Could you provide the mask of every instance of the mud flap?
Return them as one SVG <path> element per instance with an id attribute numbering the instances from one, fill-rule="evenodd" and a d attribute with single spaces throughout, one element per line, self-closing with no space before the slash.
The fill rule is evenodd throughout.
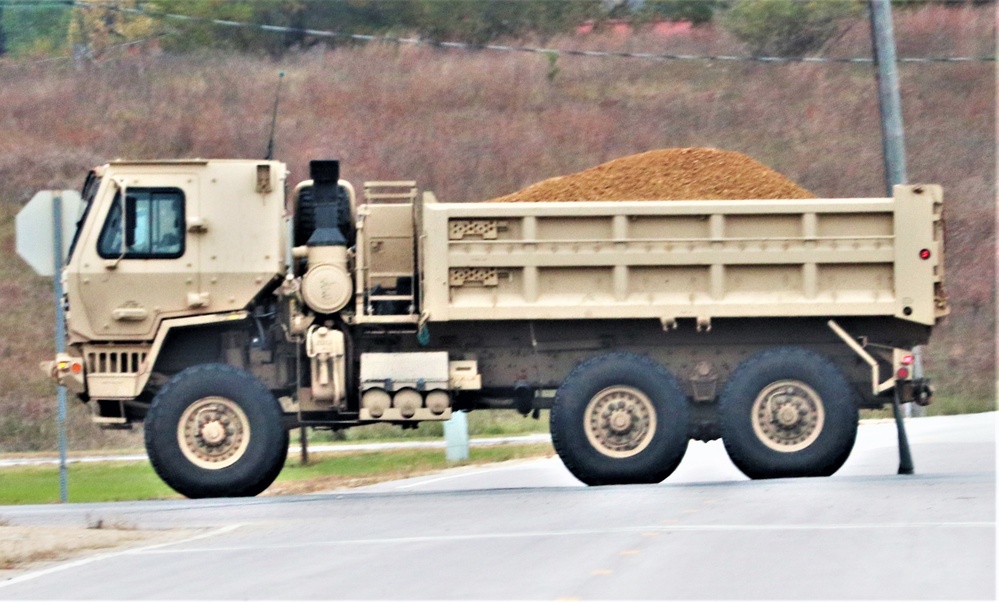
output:
<path id="1" fill-rule="evenodd" d="M 914 468 L 909 445 L 902 416 L 899 386 L 894 387 L 893 402 L 893 411 L 898 433 L 899 457 L 899 463 L 898 474 L 903 475 L 910 475 L 914 473 Z"/>

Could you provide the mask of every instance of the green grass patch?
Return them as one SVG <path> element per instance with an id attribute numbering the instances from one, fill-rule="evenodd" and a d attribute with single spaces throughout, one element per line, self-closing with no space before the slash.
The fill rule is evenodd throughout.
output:
<path id="1" fill-rule="evenodd" d="M 68 498 L 70 502 L 101 502 L 173 498 L 180 497 L 160 480 L 148 462 L 109 462 L 105 463 L 72 464 L 68 465 Z M 59 503 L 59 470 L 57 466 L 0 468 L 0 505 Z"/>
<path id="2" fill-rule="evenodd" d="M 994 399 L 987 399 L 983 398 L 973 399 L 936 394 L 934 397 L 934 401 L 931 405 L 926 407 L 925 415 L 929 416 L 948 415 L 952 415 L 996 411 L 996 403 Z"/>
<path id="3" fill-rule="evenodd" d="M 925 407 L 913 406 L 911 416 L 941 416 L 989 412 L 998 410 L 994 400 L 980 398 L 976 399 L 942 395 L 936 394 L 933 403 Z M 860 419 L 873 419 L 894 418 L 891 404 L 877 410 L 861 410 Z"/>
<path id="4" fill-rule="evenodd" d="M 456 463 L 447 462 L 444 449 L 418 449 L 362 452 L 312 454 L 308 465 L 302 465 L 297 457 L 290 457 L 278 478 L 279 482 L 331 476 L 348 477 L 364 477 L 388 474 L 397 475 L 418 474 L 463 465 L 490 463 L 522 458 L 542 456 L 554 451 L 549 443 L 526 445 L 508 445 L 470 448 L 469 460 Z"/>
<path id="5" fill-rule="evenodd" d="M 309 429 L 308 437 L 310 442 L 321 443 L 343 441 L 376 441 L 427 439 L 440 439 L 443 435 L 443 421 L 425 421 L 419 423 L 416 428 L 403 429 L 396 425 L 386 424 L 372 424 L 334 432 L 327 430 Z M 492 436 L 507 436 L 538 433 L 547 433 L 549 429 L 549 410 L 542 410 L 538 419 L 524 416 L 513 410 L 481 410 L 467 413 L 469 435 L 473 437 Z M 294 428 L 291 432 L 293 441 L 297 441 L 299 430 Z"/>
<path id="6" fill-rule="evenodd" d="M 389 450 L 385 451 L 312 454 L 308 465 L 302 465 L 296 455 L 290 456 L 277 482 L 267 493 L 272 494 L 302 493 L 367 484 L 422 474 L 456 466 L 497 462 L 520 458 L 537 457 L 553 454 L 550 444 L 534 444 L 471 448 L 469 460 L 459 463 L 446 462 L 444 449 Z M 70 464 L 68 468 L 68 500 L 75 503 L 167 499 L 181 497 L 160 480 L 148 462 L 109 462 L 88 464 Z M 0 505 L 57 503 L 59 499 L 59 471 L 57 466 L 0 468 Z"/>

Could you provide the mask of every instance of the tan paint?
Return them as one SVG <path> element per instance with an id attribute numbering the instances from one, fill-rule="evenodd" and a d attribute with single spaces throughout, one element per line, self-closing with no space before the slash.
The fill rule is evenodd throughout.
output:
<path id="1" fill-rule="evenodd" d="M 812 199 L 753 201 L 672 201 L 485 204 L 423 202 L 423 307 L 431 322 L 462 320 L 628 318 L 700 318 L 706 326 L 715 317 L 850 316 L 893 316 L 931 326 L 947 309 L 935 287 L 941 280 L 942 246 L 935 236 L 942 190 L 937 186 L 899 186 L 893 199 Z M 933 251 L 928 261 L 918 257 L 923 248 Z M 480 234 L 470 233 L 473 221 Z"/>
<path id="2" fill-rule="evenodd" d="M 939 186 L 898 186 L 894 198 L 533 203 L 439 203 L 431 192 L 420 193 L 411 181 L 367 183 L 360 205 L 348 185 L 358 242 L 352 254 L 332 249 L 288 248 L 289 214 L 296 206 L 301 183 L 285 205 L 285 165 L 276 161 L 194 160 L 166 162 L 115 162 L 97 169 L 103 178 L 66 273 L 70 310 L 67 320 L 73 354 L 85 358 L 88 393 L 95 399 L 129 401 L 145 389 L 169 330 L 246 319 L 248 303 L 279 279 L 291 335 L 302 336 L 315 317 L 306 303 L 335 312 L 346 302 L 346 323 L 396 325 L 405 332 L 445 321 L 658 319 L 669 330 L 682 318 L 694 318 L 698 332 L 711 330 L 712 318 L 882 316 L 930 325 L 947 312 L 942 286 L 942 193 Z M 185 198 L 185 252 L 177 259 L 105 259 L 98 256 L 96 243 L 120 188 L 178 188 Z M 482 388 L 483 377 L 474 361 L 448 363 L 444 358 L 439 392 L 431 401 L 404 389 L 371 393 L 359 409 L 361 420 L 438 420 L 450 417 L 446 390 Z M 391 289 L 398 279 L 411 276 L 419 284 L 420 298 L 399 291 L 371 294 L 376 285 Z M 319 394 L 308 388 L 307 407 L 343 400 L 343 391 Z M 373 303 L 398 303 L 407 310 L 392 315 L 372 313 Z M 308 269 L 335 265 L 339 272 L 304 279 Z M 719 386 L 708 365 L 701 375 L 712 390 Z M 285 265 L 288 257 L 306 258 L 305 270 Z M 338 359 L 316 374 L 340 375 Z M 879 383 L 875 365 L 871 385 L 877 393 L 894 382 Z"/>
<path id="3" fill-rule="evenodd" d="M 148 341 L 154 338 L 163 319 L 240 310 L 267 284 L 284 273 L 284 184 L 286 171 L 282 162 L 214 160 L 165 162 L 117 162 L 101 167 L 104 177 L 66 272 L 71 315 L 68 323 L 72 342 L 95 341 Z M 184 255 L 178 259 L 123 259 L 111 262 L 98 256 L 97 242 L 118 188 L 112 180 L 123 181 L 127 189 L 165 187 L 180 189 L 184 193 L 186 225 Z M 258 192 L 258 168 L 262 164 L 270 167 L 271 192 Z"/>

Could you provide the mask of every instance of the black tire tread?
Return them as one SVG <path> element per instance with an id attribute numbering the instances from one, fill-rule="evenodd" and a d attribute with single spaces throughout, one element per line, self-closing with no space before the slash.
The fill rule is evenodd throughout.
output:
<path id="1" fill-rule="evenodd" d="M 261 470 L 236 486 L 222 487 L 218 485 L 193 483 L 182 474 L 185 468 L 177 466 L 162 456 L 162 451 L 158 448 L 161 429 L 166 427 L 166 432 L 172 434 L 177 427 L 163 415 L 170 411 L 176 391 L 191 382 L 210 376 L 215 379 L 231 377 L 237 379 L 254 399 L 273 399 L 273 395 L 260 381 L 244 370 L 225 364 L 200 364 L 186 369 L 174 376 L 157 393 L 146 416 L 144 437 L 148 456 L 155 472 L 172 488 L 189 498 L 220 497 L 247 497 L 257 495 L 271 485 L 284 466 L 289 442 L 288 430 L 283 427 L 281 410 L 276 401 L 261 408 L 280 429 L 278 441 Z M 164 425 L 159 425 L 164 421 L 168 422 Z M 197 467 L 189 466 L 195 471 Z"/>
<path id="2" fill-rule="evenodd" d="M 556 395 L 550 415 L 550 429 L 553 446 L 568 470 L 582 482 L 592 486 L 615 484 L 640 483 L 658 483 L 670 475 L 679 464 L 686 450 L 688 414 L 686 400 L 675 377 L 664 367 L 647 356 L 635 353 L 618 351 L 597 356 L 584 361 L 577 365 L 564 380 Z M 566 386 L 583 380 L 595 369 L 605 364 L 618 362 L 630 363 L 662 380 L 679 398 L 671 410 L 679 412 L 681 425 L 674 427 L 674 436 L 683 440 L 671 442 L 668 456 L 654 469 L 642 475 L 624 476 L 603 474 L 582 459 L 575 448 L 580 442 L 566 433 L 571 427 L 571 421 L 578 417 L 559 410 L 562 403 L 562 394 Z"/>
<path id="3" fill-rule="evenodd" d="M 726 383 L 719 400 L 719 407 L 722 438 L 727 453 L 734 464 L 747 476 L 754 479 L 796 477 L 831 476 L 847 461 L 855 442 L 859 417 L 858 406 L 853 398 L 853 391 L 847 379 L 833 362 L 819 353 L 799 347 L 778 347 L 759 352 L 738 365 Z M 820 373 L 825 382 L 818 384 L 809 382 L 810 387 L 834 392 L 840 396 L 822 396 L 826 419 L 824 430 L 832 429 L 831 434 L 823 433 L 827 437 L 835 437 L 826 445 L 832 450 L 810 462 L 786 462 L 784 466 L 772 465 L 772 461 L 791 459 L 791 454 L 782 457 L 781 452 L 767 453 L 758 442 L 749 422 L 743 422 L 735 407 L 745 400 L 735 389 L 754 378 L 757 373 L 777 364 L 805 369 L 813 373 Z M 818 440 L 809 447 L 793 454 L 802 454 L 820 444 Z"/>

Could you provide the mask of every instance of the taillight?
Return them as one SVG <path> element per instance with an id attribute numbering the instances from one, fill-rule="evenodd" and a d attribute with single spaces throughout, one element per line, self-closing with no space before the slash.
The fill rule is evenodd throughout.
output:
<path id="1" fill-rule="evenodd" d="M 930 250 L 923 248 L 919 253 L 919 257 L 924 260 L 925 260 L 929 259 L 932 255 Z"/>
<path id="2" fill-rule="evenodd" d="M 897 378 L 903 380 L 909 378 L 910 373 L 908 367 L 900 367 L 897 372 Z"/>

